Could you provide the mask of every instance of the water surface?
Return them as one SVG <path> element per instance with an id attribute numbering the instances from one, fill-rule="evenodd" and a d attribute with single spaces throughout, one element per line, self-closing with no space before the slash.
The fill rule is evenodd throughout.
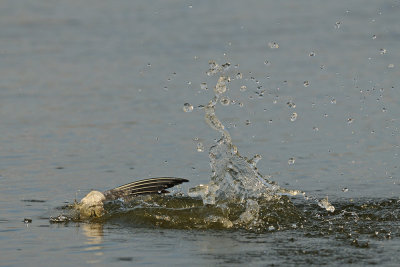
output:
<path id="1" fill-rule="evenodd" d="M 305 5 L 297 1 L 275 2 L 241 1 L 195 2 L 159 1 L 150 5 L 145 1 L 35 1 L 10 1 L 2 2 L 0 40 L 0 116 L 0 265 L 5 266 L 70 266 L 147 264 L 152 265 L 241 265 L 371 264 L 394 265 L 399 261 L 399 128 L 398 124 L 399 104 L 399 3 L 395 1 L 360 1 L 320 3 L 314 0 Z M 206 75 L 209 60 L 232 63 L 230 76 L 235 77 L 235 65 L 244 78 L 232 81 L 226 94 L 231 102 L 226 106 L 219 103 L 216 112 L 243 157 L 263 156 L 256 166 L 264 177 L 287 189 L 300 190 L 319 200 L 327 196 L 336 210 L 332 213 L 301 196 L 288 197 L 293 213 L 286 217 L 289 209 L 265 208 L 266 215 L 259 228 L 213 226 L 201 227 L 204 223 L 183 223 L 178 227 L 153 218 L 158 213 L 152 213 L 141 222 L 140 213 L 126 214 L 119 213 L 99 221 L 50 223 L 49 218 L 66 212 L 60 208 L 93 189 L 104 190 L 141 178 L 171 176 L 188 178 L 191 182 L 180 190 L 210 182 L 212 175 L 208 154 L 209 150 L 222 136 L 204 122 L 204 111 L 198 105 L 206 105 L 212 97 L 217 77 Z M 216 212 L 195 201 L 196 212 Z M 184 102 L 194 106 L 193 112 L 183 112 Z M 199 141 L 205 148 L 197 151 Z M 24 223 L 24 218 L 32 219 L 32 223 Z M 178 213 L 179 218 L 192 218 Z M 209 90 L 201 89 L 204 82 Z"/>

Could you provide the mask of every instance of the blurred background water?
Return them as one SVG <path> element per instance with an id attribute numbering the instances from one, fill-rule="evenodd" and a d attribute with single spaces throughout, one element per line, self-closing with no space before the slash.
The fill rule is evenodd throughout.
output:
<path id="1" fill-rule="evenodd" d="M 115 224 L 84 224 L 52 225 L 48 220 L 55 208 L 93 189 L 103 190 L 141 178 L 164 176 L 184 177 L 190 180 L 188 187 L 209 181 L 211 174 L 207 151 L 219 135 L 204 123 L 204 112 L 197 106 L 206 104 L 211 97 L 216 79 L 205 74 L 209 61 L 230 62 L 244 77 L 229 85 L 231 105 L 217 109 L 218 116 L 228 128 L 241 154 L 250 157 L 258 153 L 264 158 L 256 165 L 262 173 L 286 188 L 299 189 L 316 196 L 341 201 L 399 198 L 399 123 L 400 1 L 282 1 L 108 1 L 55 1 L 3 0 L 0 6 L 0 266 L 107 265 L 111 264 L 188 265 L 244 264 L 267 265 L 370 263 L 393 264 L 398 260 L 399 239 L 378 240 L 366 250 L 333 238 L 308 237 L 297 231 L 260 234 L 232 231 L 198 231 L 144 228 Z M 185 102 L 195 107 L 191 113 L 182 111 Z M 198 141 L 204 145 L 204 152 L 197 152 Z M 31 218 L 33 223 L 23 224 L 24 218 Z M 206 83 L 208 90 L 202 89 L 201 83 Z"/>

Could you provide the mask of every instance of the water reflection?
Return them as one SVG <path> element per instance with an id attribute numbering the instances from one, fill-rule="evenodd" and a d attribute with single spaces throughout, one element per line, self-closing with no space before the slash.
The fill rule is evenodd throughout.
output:
<path id="1" fill-rule="evenodd" d="M 94 264 L 99 263 L 102 261 L 102 256 L 104 256 L 104 251 L 103 253 L 104 247 L 102 246 L 103 242 L 103 224 L 95 223 L 83 223 L 85 224 L 81 224 L 82 233 L 86 240 L 84 243 L 86 245 L 83 250 L 83 251 L 91 253 L 90 254 L 90 259 L 86 259 L 86 263 L 90 264 Z"/>

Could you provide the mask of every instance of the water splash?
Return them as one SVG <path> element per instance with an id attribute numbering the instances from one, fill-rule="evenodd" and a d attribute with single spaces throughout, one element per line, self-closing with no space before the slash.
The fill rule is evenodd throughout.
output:
<path id="1" fill-rule="evenodd" d="M 221 138 L 210 148 L 209 152 L 210 164 L 212 172 L 211 181 L 207 184 L 194 187 L 189 190 L 189 196 L 194 197 L 200 197 L 204 204 L 214 205 L 223 203 L 240 203 L 245 205 L 246 209 L 239 220 L 243 222 L 248 220 L 251 216 L 256 221 L 260 207 L 257 203 L 258 200 L 269 201 L 278 199 L 283 195 L 290 195 L 294 196 L 300 194 L 306 198 L 316 201 L 320 207 L 332 212 L 336 209 L 329 203 L 327 199 L 319 200 L 313 197 L 307 196 L 305 192 L 298 190 L 290 190 L 280 187 L 274 182 L 269 180 L 260 173 L 256 167 L 257 162 L 262 158 L 259 154 L 250 159 L 240 155 L 237 147 L 232 143 L 232 139 L 229 133 L 216 115 L 216 107 L 220 100 L 228 97 L 224 95 L 228 90 L 228 84 L 231 79 L 215 61 L 211 61 L 211 66 L 207 74 L 210 75 L 220 74 L 214 90 L 215 95 L 204 108 L 205 114 L 205 121 L 210 127 L 221 134 Z M 292 121 L 296 120 L 291 118 Z"/>
<path id="2" fill-rule="evenodd" d="M 193 197 L 200 196 L 203 200 L 204 204 L 214 204 L 218 201 L 233 201 L 241 203 L 253 198 L 261 198 L 270 199 L 276 195 L 274 193 L 279 187 L 265 179 L 258 171 L 256 167 L 256 163 L 260 158 L 258 155 L 255 159 L 250 160 L 240 155 L 237 148 L 232 142 L 231 136 L 224 126 L 215 114 L 215 108 L 220 99 L 225 99 L 223 95 L 227 90 L 227 84 L 231 78 L 222 74 L 219 78 L 214 90 L 215 95 L 204 108 L 205 114 L 205 121 L 210 127 L 220 133 L 221 137 L 214 146 L 211 147 L 209 153 L 212 175 L 210 183 L 206 185 L 201 185 L 191 189 L 188 194 Z"/>
<path id="3" fill-rule="evenodd" d="M 84 221 L 89 220 L 93 222 L 115 222 L 138 226 L 153 226 L 167 228 L 190 229 L 244 229 L 254 231 L 273 231 L 301 226 L 305 221 L 304 208 L 297 208 L 288 196 L 302 195 L 306 200 L 311 200 L 314 205 L 311 209 L 334 215 L 335 208 L 326 198 L 321 200 L 309 196 L 303 191 L 285 189 L 262 175 L 255 166 L 262 156 L 258 155 L 250 158 L 240 155 L 237 147 L 233 144 L 230 134 L 216 115 L 216 105 L 226 106 L 224 99 L 230 99 L 225 95 L 229 90 L 228 86 L 231 79 L 225 72 L 229 69 L 230 63 L 219 65 L 211 60 L 208 75 L 220 74 L 214 90 L 214 95 L 207 105 L 201 107 L 205 114 L 206 124 L 222 136 L 209 150 L 210 163 L 212 174 L 209 183 L 191 188 L 187 194 L 178 191 L 168 196 L 160 196 L 156 195 L 139 197 L 123 201 L 117 200 L 105 204 L 101 217 L 82 218 L 75 204 L 62 207 L 62 214 L 49 219 L 53 223 L 64 223 Z M 182 109 L 186 112 L 192 112 L 193 106 L 187 102 Z M 196 137 L 197 151 L 204 151 L 204 146 Z M 319 206 L 323 209 L 314 209 Z M 308 204 L 304 207 L 312 206 Z"/>

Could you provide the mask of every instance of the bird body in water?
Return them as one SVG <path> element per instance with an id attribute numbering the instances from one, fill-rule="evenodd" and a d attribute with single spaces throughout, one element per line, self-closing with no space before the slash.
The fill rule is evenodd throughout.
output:
<path id="1" fill-rule="evenodd" d="M 170 193 L 165 189 L 167 189 L 188 181 L 187 179 L 171 177 L 159 177 L 157 178 L 153 178 L 136 181 L 102 192 L 98 191 L 92 191 L 85 196 L 80 202 L 75 204 L 75 207 L 79 212 L 81 218 L 100 217 L 105 214 L 104 206 L 104 202 L 111 201 L 121 198 L 127 199 L 141 195 L 156 194 L 161 194 Z"/>

